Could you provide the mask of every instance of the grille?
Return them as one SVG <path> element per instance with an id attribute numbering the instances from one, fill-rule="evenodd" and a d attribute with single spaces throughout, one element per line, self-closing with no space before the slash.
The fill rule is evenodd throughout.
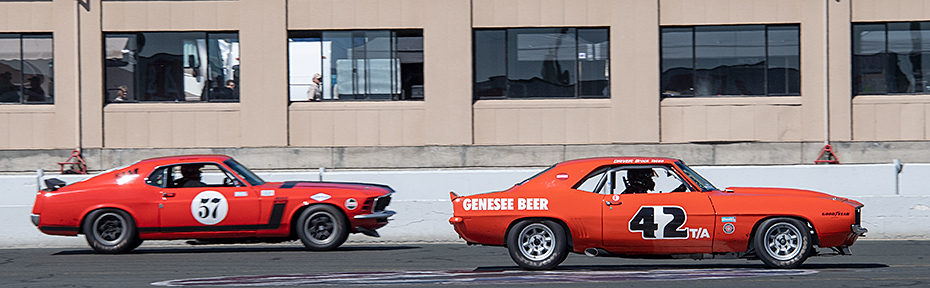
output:
<path id="1" fill-rule="evenodd" d="M 391 200 L 391 196 L 390 195 L 387 195 L 376 198 L 375 198 L 373 207 L 372 212 L 377 212 L 382 211 L 390 204 Z"/>

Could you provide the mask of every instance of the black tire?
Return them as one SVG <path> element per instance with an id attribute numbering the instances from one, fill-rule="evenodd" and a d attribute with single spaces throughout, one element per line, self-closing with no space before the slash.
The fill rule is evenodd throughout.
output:
<path id="1" fill-rule="evenodd" d="M 114 254 L 129 252 L 140 245 L 142 241 L 138 236 L 135 223 L 132 217 L 127 213 L 121 210 L 111 209 L 100 209 L 92 212 L 85 218 L 85 222 L 82 228 L 87 242 L 92 249 L 99 253 Z"/>
<path id="2" fill-rule="evenodd" d="M 797 219 L 787 218 L 773 218 L 764 221 L 760 224 L 755 232 L 753 243 L 756 255 L 763 261 L 765 265 L 771 268 L 791 269 L 799 267 L 810 255 L 813 249 L 810 231 L 807 225 Z"/>
<path id="3" fill-rule="evenodd" d="M 332 250 L 343 244 L 346 240 L 349 233 L 347 221 L 342 211 L 331 206 L 325 205 L 316 205 L 308 208 L 302 212 L 296 224 L 296 233 L 308 250 L 319 251 Z"/>
<path id="4" fill-rule="evenodd" d="M 508 234 L 507 245 L 511 258 L 522 268 L 528 270 L 548 270 L 556 267 L 567 258 L 567 237 L 562 226 L 555 222 L 550 220 L 525 220 L 518 223 L 511 228 Z"/>

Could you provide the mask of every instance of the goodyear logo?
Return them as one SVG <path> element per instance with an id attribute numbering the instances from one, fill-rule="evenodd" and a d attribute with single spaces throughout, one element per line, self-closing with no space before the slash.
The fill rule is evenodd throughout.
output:
<path id="1" fill-rule="evenodd" d="M 833 212 L 824 212 L 823 211 L 822 216 L 848 216 L 851 214 L 848 212 L 844 212 L 837 211 Z"/>

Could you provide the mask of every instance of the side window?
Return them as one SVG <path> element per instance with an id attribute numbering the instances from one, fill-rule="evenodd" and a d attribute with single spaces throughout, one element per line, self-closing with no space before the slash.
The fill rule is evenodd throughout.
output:
<path id="1" fill-rule="evenodd" d="M 612 171 L 616 184 L 616 193 L 624 194 L 653 193 L 660 193 L 683 192 L 689 191 L 688 186 L 679 176 L 667 167 L 634 167 L 617 169 Z"/>
<path id="2" fill-rule="evenodd" d="M 200 187 L 233 187 L 242 186 L 238 179 L 230 173 L 226 171 L 216 164 L 210 163 L 196 163 L 194 164 L 183 164 L 170 167 L 168 173 L 172 181 L 170 187 L 175 188 Z"/>
<path id="3" fill-rule="evenodd" d="M 607 175 L 607 171 L 602 171 L 604 172 L 597 173 L 588 177 L 581 182 L 575 189 L 590 192 L 597 193 L 601 193 L 602 191 L 606 191 L 601 184 L 605 179 L 604 179 Z"/>
<path id="4" fill-rule="evenodd" d="M 157 169 L 149 175 L 145 183 L 152 186 L 164 188 L 166 184 L 171 181 L 168 181 L 166 172 L 170 167 L 162 167 Z"/>

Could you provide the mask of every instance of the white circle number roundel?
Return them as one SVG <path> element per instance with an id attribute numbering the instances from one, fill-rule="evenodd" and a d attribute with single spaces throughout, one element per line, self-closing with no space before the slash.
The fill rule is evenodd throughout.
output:
<path id="1" fill-rule="evenodd" d="M 195 196 L 191 203 L 191 212 L 193 217 L 199 222 L 206 225 L 214 225 L 224 220 L 228 212 L 228 203 L 224 195 L 216 191 L 203 191 Z"/>

